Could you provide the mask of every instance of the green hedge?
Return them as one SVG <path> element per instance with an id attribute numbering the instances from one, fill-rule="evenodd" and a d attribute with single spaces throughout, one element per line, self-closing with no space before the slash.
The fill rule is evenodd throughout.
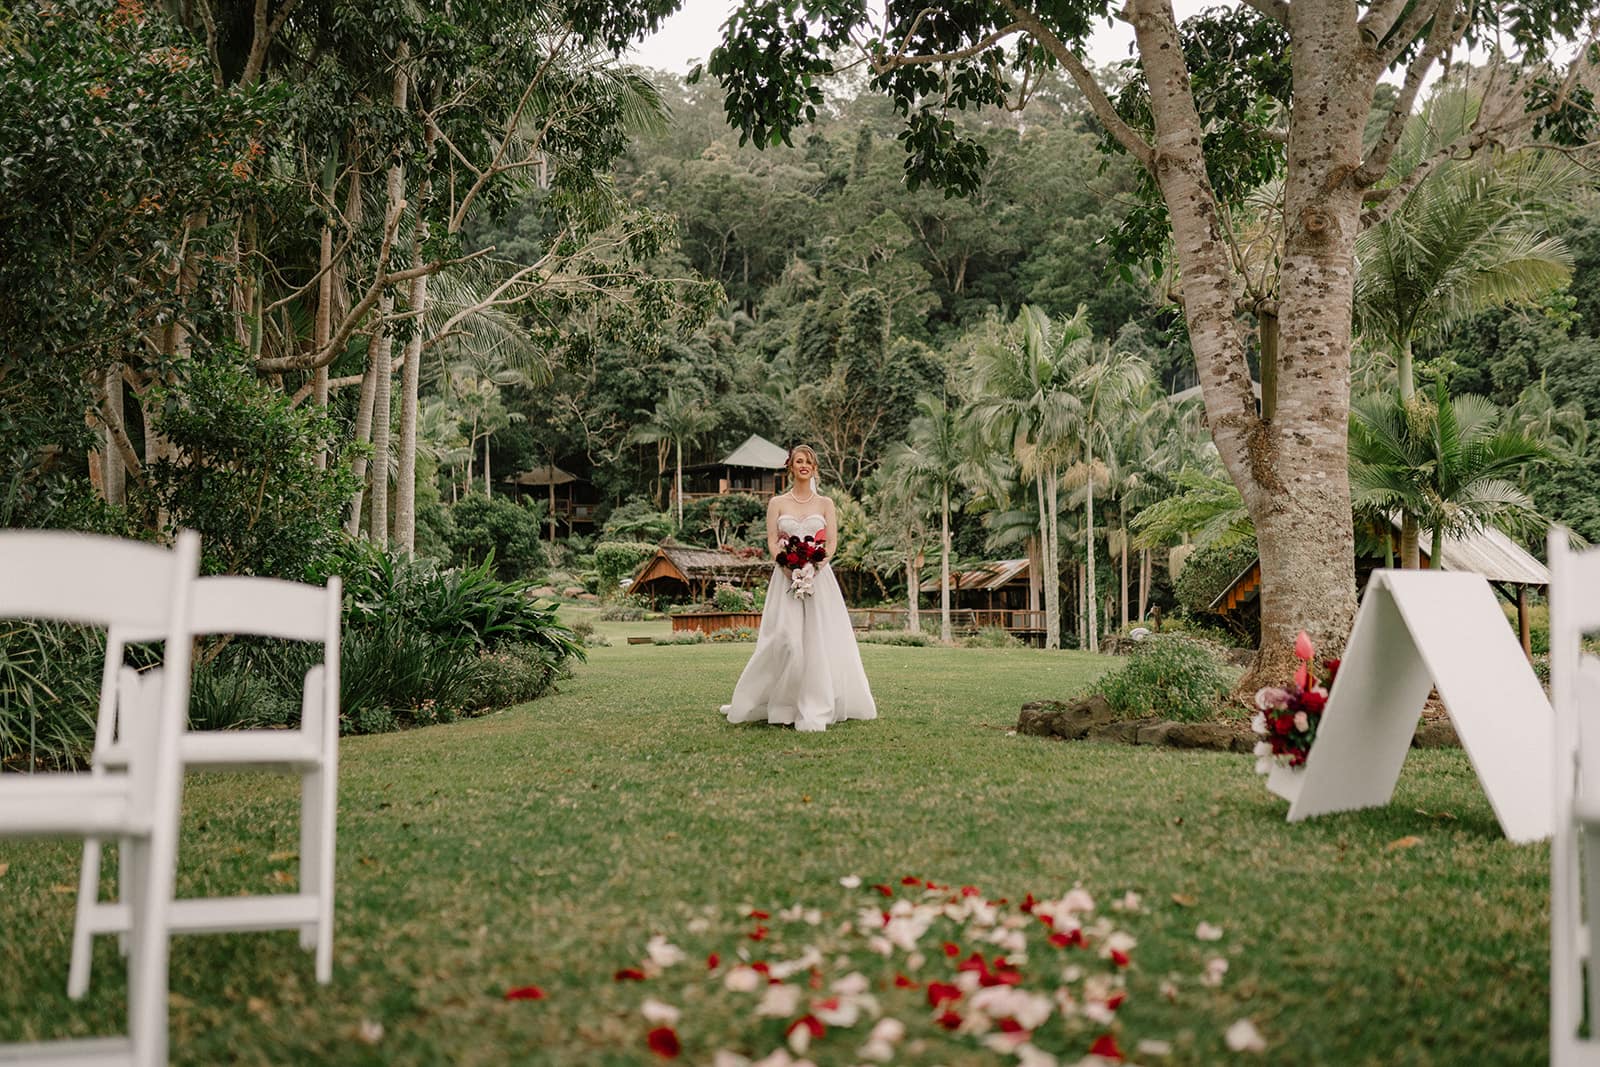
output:
<path id="1" fill-rule="evenodd" d="M 1196 549 L 1188 558 L 1174 585 L 1174 591 L 1180 603 L 1189 614 L 1198 616 L 1210 613 L 1210 604 L 1257 558 L 1258 550 L 1254 537 L 1228 546 L 1209 546 Z"/>

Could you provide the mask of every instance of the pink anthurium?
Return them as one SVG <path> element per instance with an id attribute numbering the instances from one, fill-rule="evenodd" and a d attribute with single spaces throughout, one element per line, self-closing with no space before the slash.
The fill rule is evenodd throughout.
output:
<path id="1" fill-rule="evenodd" d="M 1298 633 L 1295 643 L 1295 655 L 1300 659 L 1308 662 L 1314 657 L 1314 650 L 1311 640 L 1306 632 L 1302 630 Z"/>

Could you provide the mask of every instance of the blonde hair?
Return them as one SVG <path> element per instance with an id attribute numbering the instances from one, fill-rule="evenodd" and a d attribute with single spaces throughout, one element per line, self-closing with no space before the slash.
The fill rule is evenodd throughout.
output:
<path id="1" fill-rule="evenodd" d="M 819 467 L 818 457 L 814 449 L 806 444 L 797 444 L 790 449 L 786 460 L 785 469 L 793 476 L 793 465 L 797 456 L 803 454 L 809 458 L 813 471 L 809 488 L 814 495 L 818 490 L 817 471 Z M 794 487 L 791 483 L 791 493 Z"/>

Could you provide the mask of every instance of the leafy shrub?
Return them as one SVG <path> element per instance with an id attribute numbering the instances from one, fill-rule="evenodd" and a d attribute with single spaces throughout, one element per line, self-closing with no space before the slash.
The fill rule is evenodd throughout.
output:
<path id="1" fill-rule="evenodd" d="M 633 574 L 642 562 L 655 553 L 657 545 L 639 541 L 604 541 L 596 546 L 593 554 L 594 566 L 598 574 L 598 591 L 602 598 L 609 600 L 617 594 L 622 579 Z"/>
<path id="2" fill-rule="evenodd" d="M 599 543 L 614 542 L 644 541 L 656 544 L 671 534 L 674 528 L 671 516 L 656 510 L 653 504 L 646 500 L 635 500 L 624 504 L 613 510 L 601 528 Z"/>
<path id="3" fill-rule="evenodd" d="M 272 674 L 260 671 L 248 655 L 230 654 L 231 646 L 214 660 L 196 669 L 192 678 L 189 717 L 189 728 L 203 730 L 273 727 L 298 722 L 300 708 L 299 685 L 290 694 Z"/>
<path id="4" fill-rule="evenodd" d="M 606 604 L 600 611 L 599 618 L 603 621 L 643 621 L 649 613 L 648 606 L 640 597 L 622 594 Z"/>
<path id="5" fill-rule="evenodd" d="M 1024 643 L 1018 638 L 1002 627 L 986 627 L 960 641 L 961 647 L 978 648 L 994 648 L 1021 647 Z"/>
<path id="6" fill-rule="evenodd" d="M 522 505 L 502 497 L 491 498 L 472 492 L 451 508 L 450 546 L 453 563 L 467 566 L 482 565 L 491 560 L 494 575 L 503 580 L 518 579 L 547 564 L 546 552 L 540 540 L 540 526 L 543 515 L 543 504 Z"/>
<path id="7" fill-rule="evenodd" d="M 1210 604 L 1257 558 L 1258 548 L 1253 537 L 1240 542 L 1224 546 L 1207 546 L 1196 549 L 1188 558 L 1174 585 L 1174 590 L 1180 603 L 1189 614 L 1198 617 L 1210 614 Z"/>
<path id="8" fill-rule="evenodd" d="M 1177 635 L 1151 635 L 1137 645 L 1126 665 L 1100 678 L 1094 687 L 1119 714 L 1129 717 L 1149 715 L 1184 721 L 1202 721 L 1213 717 L 1235 681 L 1233 672 L 1218 660 L 1211 647 L 1193 639 Z"/>
<path id="9" fill-rule="evenodd" d="M 549 691 L 560 672 L 560 662 L 547 650 L 529 645 L 512 645 L 499 651 L 482 653 L 466 695 L 466 706 L 473 711 L 485 711 L 507 707 L 536 699 Z"/>
<path id="10" fill-rule="evenodd" d="M 716 609 L 723 612 L 748 612 L 754 609 L 754 595 L 748 591 L 725 583 L 720 583 L 715 587 L 713 602 Z"/>
<path id="11" fill-rule="evenodd" d="M 710 640 L 715 643 L 734 643 L 753 642 L 757 640 L 759 635 L 758 629 L 751 627 L 735 627 L 713 631 L 710 635 Z"/>
<path id="12" fill-rule="evenodd" d="M 698 631 L 687 631 L 654 638 L 651 643 L 655 645 L 693 645 L 706 643 L 707 638 L 705 633 Z"/>
<path id="13" fill-rule="evenodd" d="M 915 633 L 903 630 L 894 631 L 874 631 L 858 634 L 857 639 L 859 643 L 864 643 L 914 647 L 930 647 L 935 641 L 926 633 Z"/>
<path id="14" fill-rule="evenodd" d="M 683 515 L 684 529 L 696 533 L 709 533 L 719 547 L 733 540 L 749 537 L 753 528 L 764 529 L 768 501 L 751 493 L 727 493 L 698 499 L 685 503 Z"/>
<path id="15" fill-rule="evenodd" d="M 0 623 L 0 763 L 63 770 L 83 763 L 92 748 L 98 707 L 99 684 L 105 648 L 104 634 L 88 628 L 54 623 L 38 623 L 8 620 Z"/>

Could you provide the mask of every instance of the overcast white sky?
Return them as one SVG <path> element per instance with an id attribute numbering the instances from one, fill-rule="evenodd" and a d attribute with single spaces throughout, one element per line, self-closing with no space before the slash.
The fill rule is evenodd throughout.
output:
<path id="1" fill-rule="evenodd" d="M 721 39 L 721 28 L 738 0 L 685 0 L 681 9 L 665 21 L 659 32 L 635 48 L 630 55 L 631 60 L 642 66 L 682 73 L 687 72 L 696 61 L 703 60 Z M 1090 55 L 1095 64 L 1103 65 L 1128 57 L 1133 31 L 1125 23 L 1117 22 L 1099 31 L 1090 41 Z M 1208 5 L 1204 0 L 1175 0 L 1175 11 L 1180 21 Z"/>

